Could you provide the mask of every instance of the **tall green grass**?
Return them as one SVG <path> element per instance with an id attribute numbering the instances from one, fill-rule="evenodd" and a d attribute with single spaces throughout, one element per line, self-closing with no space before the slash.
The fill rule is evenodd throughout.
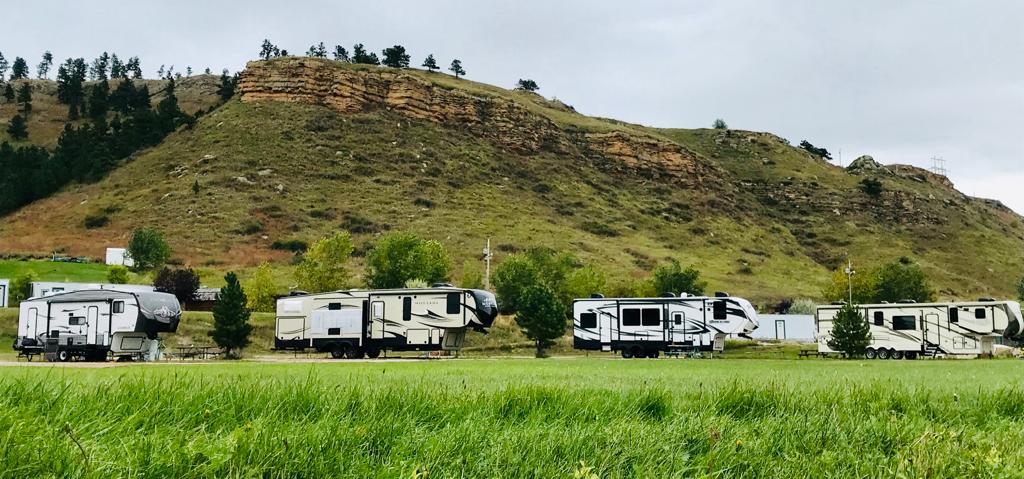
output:
<path id="1" fill-rule="evenodd" d="M 1019 362 L 896 362 L 882 366 L 856 362 L 638 361 L 576 359 L 540 361 L 467 360 L 439 362 L 137 366 L 100 369 L 18 368 L 0 369 L 0 477 L 575 477 L 793 477 L 1018 477 L 1024 465 L 1024 393 Z"/>

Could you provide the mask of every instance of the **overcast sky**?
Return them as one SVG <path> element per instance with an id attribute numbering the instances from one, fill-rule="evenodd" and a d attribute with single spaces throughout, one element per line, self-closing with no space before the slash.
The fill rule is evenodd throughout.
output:
<path id="1" fill-rule="evenodd" d="M 558 97 L 584 113 L 660 127 L 706 127 L 719 116 L 734 128 L 774 132 L 798 144 L 803 138 L 842 156 L 844 164 L 865 153 L 884 163 L 907 163 L 930 168 L 932 156 L 945 158 L 952 179 L 965 193 L 998 199 L 1024 213 L 1024 1 L 818 1 L 814 0 L 598 1 L 262 1 L 230 2 L 180 0 L 173 2 L 36 0 L 5 5 L 0 25 L 0 50 L 9 60 L 24 55 L 35 66 L 44 50 L 50 49 L 58 60 L 71 56 L 93 58 L 103 50 L 139 56 L 148 77 L 162 64 L 237 71 L 256 55 L 264 37 L 294 53 L 303 53 L 312 42 L 350 46 L 359 41 L 375 52 L 397 43 L 407 47 L 416 66 L 430 52 L 445 66 L 454 56 L 461 59 L 471 79 L 509 87 L 520 77 L 536 79 L 543 95 Z"/>

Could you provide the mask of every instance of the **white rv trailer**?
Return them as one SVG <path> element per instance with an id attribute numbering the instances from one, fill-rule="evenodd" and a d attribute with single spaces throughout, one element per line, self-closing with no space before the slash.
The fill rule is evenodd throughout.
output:
<path id="1" fill-rule="evenodd" d="M 17 337 L 13 349 L 28 355 L 43 353 L 46 359 L 52 361 L 68 361 L 75 358 L 97 361 L 105 360 L 110 352 L 115 356 L 139 356 L 153 358 L 158 348 L 158 333 L 175 332 L 181 317 L 180 302 L 171 294 L 151 292 L 130 292 L 107 290 L 84 290 L 28 299 L 21 302 Z"/>
<path id="2" fill-rule="evenodd" d="M 662 351 L 685 348 L 706 351 L 723 351 L 726 337 L 731 334 L 747 336 L 758 327 L 758 316 L 750 301 L 717 292 L 715 297 L 693 296 L 669 296 L 654 298 L 609 298 L 597 297 L 574 300 L 573 305 L 574 348 L 584 350 L 620 351 L 623 358 L 658 357 Z"/>
<path id="3" fill-rule="evenodd" d="M 456 288 L 447 285 L 435 285 L 429 288 L 374 290 L 352 290 L 282 298 L 277 301 L 277 321 L 275 335 L 275 350 L 313 350 L 330 353 L 335 358 L 360 358 L 365 355 L 375 359 L 383 350 L 410 351 L 458 350 L 462 345 L 467 330 L 471 328 L 482 331 L 491 326 L 497 314 L 497 305 L 494 295 L 488 291 Z"/>
<path id="4" fill-rule="evenodd" d="M 151 285 L 129 284 L 85 283 L 56 282 L 33 282 L 31 285 L 31 297 L 40 297 L 69 292 L 85 290 L 112 290 L 126 292 L 151 292 L 155 291 L 155 287 Z"/>
<path id="5" fill-rule="evenodd" d="M 903 303 L 858 305 L 859 312 L 869 321 L 872 340 L 866 355 L 867 359 L 915 359 L 919 356 L 973 357 L 992 353 L 995 340 L 999 336 L 1018 341 L 1024 338 L 1021 330 L 1022 316 L 1020 303 L 1011 301 L 981 300 L 974 302 L 928 303 Z M 817 332 L 818 351 L 824 353 L 837 353 L 826 344 L 831 339 L 832 321 L 843 305 L 838 304 L 817 307 L 815 319 Z"/>

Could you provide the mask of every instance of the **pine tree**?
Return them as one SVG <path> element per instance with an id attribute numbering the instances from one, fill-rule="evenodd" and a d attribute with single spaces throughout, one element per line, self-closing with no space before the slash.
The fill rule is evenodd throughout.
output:
<path id="1" fill-rule="evenodd" d="M 311 45 L 307 52 L 307 56 L 311 57 L 322 58 L 327 58 L 327 51 L 325 46 L 323 42 L 319 42 L 321 43 L 315 45 Z"/>
<path id="2" fill-rule="evenodd" d="M 186 69 L 186 77 L 191 77 L 193 72 L 193 70 L 191 66 L 187 66 Z"/>
<path id="3" fill-rule="evenodd" d="M 211 75 L 212 73 L 211 69 L 208 67 L 207 66 L 204 70 L 204 75 Z"/>
<path id="4" fill-rule="evenodd" d="M 157 71 L 157 74 L 158 78 L 163 79 L 165 75 L 165 65 L 162 64 Z"/>
<path id="5" fill-rule="evenodd" d="M 6 74 L 9 64 L 5 57 L 0 52 L 0 82 L 2 82 Z"/>
<path id="6" fill-rule="evenodd" d="M 375 53 L 367 53 L 362 43 L 354 45 L 352 59 L 353 63 L 360 64 L 364 64 L 379 65 L 380 63 Z"/>
<path id="7" fill-rule="evenodd" d="M 237 76 L 229 76 L 227 69 L 224 69 L 220 78 L 220 84 L 218 89 L 218 93 L 222 101 L 229 101 L 234 95 L 237 84 Z"/>
<path id="8" fill-rule="evenodd" d="M 11 80 L 27 79 L 29 74 L 29 68 L 27 63 L 24 59 L 20 57 L 16 57 L 12 67 Z"/>
<path id="9" fill-rule="evenodd" d="M 127 73 L 130 73 L 133 79 L 142 79 L 142 71 L 141 67 L 140 60 L 137 56 L 132 56 L 134 57 L 130 57 L 125 66 Z"/>
<path id="10" fill-rule="evenodd" d="M 108 81 L 102 80 L 91 86 L 88 102 L 88 112 L 90 117 L 94 119 L 105 118 L 109 108 L 109 95 L 110 93 Z"/>
<path id="11" fill-rule="evenodd" d="M 334 55 L 334 59 L 338 61 L 349 62 L 351 61 L 348 51 L 340 45 L 335 45 L 333 55 Z"/>
<path id="12" fill-rule="evenodd" d="M 393 47 L 387 48 L 382 51 L 383 58 L 382 63 L 384 65 L 393 68 L 408 68 L 411 56 L 406 53 L 406 49 L 400 45 L 394 45 Z"/>
<path id="13" fill-rule="evenodd" d="M 847 303 L 837 313 L 833 320 L 832 325 L 831 337 L 827 343 L 830 349 L 843 352 L 849 358 L 863 355 L 871 342 L 870 325 L 856 306 Z"/>
<path id="14" fill-rule="evenodd" d="M 19 88 L 17 94 L 17 103 L 21 105 L 21 109 L 26 118 L 32 109 L 32 89 L 29 83 L 25 81 Z"/>
<path id="15" fill-rule="evenodd" d="M 449 68 L 450 71 L 453 72 L 457 79 L 458 77 L 466 75 L 466 71 L 463 69 L 461 61 L 458 59 L 454 59 L 451 64 Z"/>
<path id="16" fill-rule="evenodd" d="M 16 96 L 15 92 L 11 84 L 7 83 L 4 88 L 3 95 L 4 98 L 7 103 L 13 102 Z"/>
<path id="17" fill-rule="evenodd" d="M 53 56 L 50 51 L 46 51 L 43 55 L 41 63 L 38 66 L 37 71 L 39 79 L 48 79 L 48 73 L 53 63 Z"/>
<path id="18" fill-rule="evenodd" d="M 260 52 L 259 57 L 264 60 L 268 60 L 273 57 L 280 56 L 280 52 L 277 46 L 270 42 L 269 39 L 265 39 L 262 44 Z"/>
<path id="19" fill-rule="evenodd" d="M 127 75 L 124 63 L 123 63 L 116 54 L 111 54 L 110 61 L 110 75 L 111 79 L 120 79 L 127 78 Z"/>
<path id="20" fill-rule="evenodd" d="M 439 69 L 439 68 L 433 55 L 429 54 L 423 62 L 422 67 L 428 69 L 428 71 L 432 72 Z"/>
<path id="21" fill-rule="evenodd" d="M 27 125 L 24 118 L 20 115 L 16 115 L 10 120 L 7 132 L 13 139 L 18 140 L 26 139 L 28 135 L 27 129 Z"/>
<path id="22" fill-rule="evenodd" d="M 104 52 L 94 60 L 90 69 L 90 77 L 95 80 L 105 80 L 109 78 L 108 73 L 110 58 L 108 52 Z"/>
<path id="23" fill-rule="evenodd" d="M 226 359 L 236 359 L 240 357 L 240 349 L 244 348 L 250 344 L 249 337 L 253 329 L 249 321 L 251 312 L 247 307 L 247 299 L 235 273 L 229 272 L 225 277 L 225 286 L 221 289 L 213 308 L 213 316 L 214 320 L 213 329 L 208 333 L 215 343 L 222 348 Z"/>

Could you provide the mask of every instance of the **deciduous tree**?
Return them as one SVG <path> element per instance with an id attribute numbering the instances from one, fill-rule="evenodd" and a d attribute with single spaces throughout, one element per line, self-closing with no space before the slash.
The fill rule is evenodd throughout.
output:
<path id="1" fill-rule="evenodd" d="M 546 349 L 555 344 L 555 341 L 565 333 L 567 325 L 566 310 L 564 305 L 559 299 L 556 293 L 544 285 L 532 285 L 525 289 L 519 301 L 518 310 L 514 319 L 526 336 L 536 344 L 536 358 L 546 357 Z"/>
<path id="2" fill-rule="evenodd" d="M 147 228 L 141 228 L 134 231 L 128 243 L 127 251 L 134 264 L 133 269 L 140 271 L 150 270 L 163 265 L 170 258 L 171 250 L 161 232 L 155 229 Z"/>
<path id="3" fill-rule="evenodd" d="M 277 288 L 274 282 L 273 271 L 269 263 L 264 262 L 255 270 L 252 277 L 245 288 L 248 300 L 247 306 L 250 310 L 260 312 L 274 312 L 275 308 L 275 301 L 277 294 Z"/>
<path id="4" fill-rule="evenodd" d="M 350 275 L 346 265 L 354 249 L 350 236 L 345 232 L 339 232 L 332 236 L 315 242 L 305 253 L 302 261 L 298 266 L 295 273 L 299 288 L 312 293 L 317 293 L 342 289 L 349 287 Z"/>
<path id="5" fill-rule="evenodd" d="M 516 85 L 515 90 L 522 91 L 534 92 L 539 90 L 539 86 L 534 80 L 530 79 L 519 79 Z"/>
<path id="6" fill-rule="evenodd" d="M 703 295 L 707 286 L 707 282 L 700 279 L 700 271 L 692 266 L 683 268 L 678 260 L 672 258 L 666 263 L 655 268 L 652 275 L 652 283 L 657 293 L 665 293 L 670 292 L 675 294 L 684 293 L 697 296 Z"/>
<path id="7" fill-rule="evenodd" d="M 412 233 L 402 232 L 393 232 L 382 237 L 367 256 L 367 267 L 366 278 L 367 286 L 374 288 L 400 288 L 410 280 L 420 280 L 428 283 L 446 282 L 451 272 L 451 259 L 440 243 L 432 240 L 426 240 Z"/>
<path id="8" fill-rule="evenodd" d="M 11 284 L 10 299 L 11 306 L 19 306 L 20 302 L 30 298 L 32 294 L 32 283 L 38 280 L 37 274 L 32 271 L 27 271 L 20 274 L 12 280 Z"/>
<path id="9" fill-rule="evenodd" d="M 198 274 L 192 269 L 171 269 L 165 266 L 156 275 L 153 284 L 157 291 L 173 294 L 179 301 L 183 304 L 193 299 L 200 286 L 200 279 Z"/>

